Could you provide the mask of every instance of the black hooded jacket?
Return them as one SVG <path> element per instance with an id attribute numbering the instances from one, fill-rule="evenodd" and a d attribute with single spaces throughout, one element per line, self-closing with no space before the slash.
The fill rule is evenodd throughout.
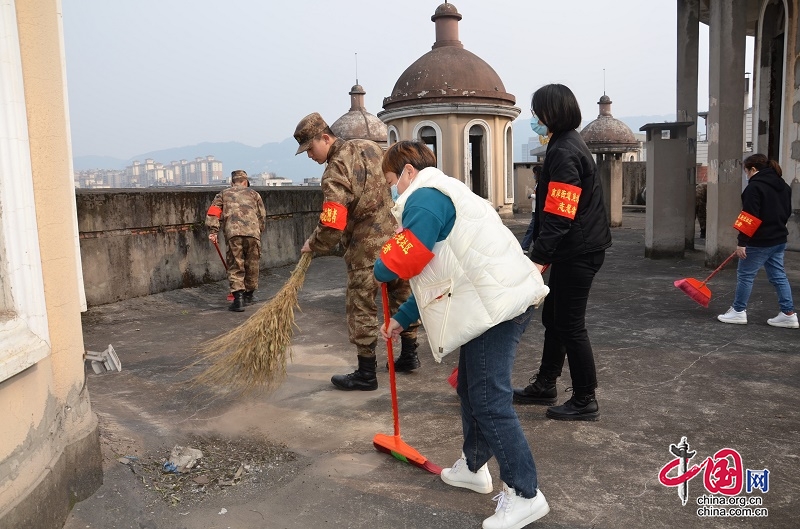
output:
<path id="1" fill-rule="evenodd" d="M 554 134 L 549 141 L 541 175 L 537 186 L 536 205 L 536 221 L 534 229 L 534 242 L 530 257 L 537 264 L 546 264 L 561 261 L 583 254 L 603 250 L 611 246 L 612 242 L 603 196 L 593 157 L 577 131 L 572 130 Z M 555 212 L 546 206 L 548 197 L 564 185 L 581 188 L 574 219 Z"/>
<path id="2" fill-rule="evenodd" d="M 791 215 L 791 188 L 771 167 L 760 170 L 749 179 L 748 183 L 741 196 L 743 211 L 757 218 L 762 221 L 751 238 L 740 232 L 738 236 L 738 245 L 744 247 L 748 246 L 757 247 L 769 247 L 779 245 L 787 242 L 788 230 L 786 226 L 788 220 Z"/>

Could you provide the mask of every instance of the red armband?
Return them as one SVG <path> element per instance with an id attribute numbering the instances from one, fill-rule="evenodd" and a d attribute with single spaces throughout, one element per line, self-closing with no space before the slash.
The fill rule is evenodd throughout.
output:
<path id="1" fill-rule="evenodd" d="M 575 186 L 561 182 L 550 182 L 548 188 L 544 209 L 545 212 L 565 217 L 574 220 L 577 210 L 579 199 L 582 191 L 580 187 Z"/>
<path id="2" fill-rule="evenodd" d="M 418 275 L 433 258 L 434 254 L 426 248 L 410 230 L 406 229 L 396 234 L 383 245 L 381 252 L 381 260 L 387 268 L 403 279 L 407 280 L 414 276 Z"/>
<path id="3" fill-rule="evenodd" d="M 738 216 L 733 225 L 734 228 L 749 237 L 752 237 L 762 222 L 761 220 L 749 213 L 742 211 Z"/>
<path id="4" fill-rule="evenodd" d="M 218 218 L 221 216 L 222 210 L 219 206 L 211 205 L 213 206 L 210 206 L 207 212 L 208 217 L 209 216 L 213 216 Z"/>
<path id="5" fill-rule="evenodd" d="M 334 202 L 325 202 L 320 217 L 320 221 L 323 225 L 340 231 L 345 229 L 347 222 L 347 216 L 348 210 L 344 205 Z"/>

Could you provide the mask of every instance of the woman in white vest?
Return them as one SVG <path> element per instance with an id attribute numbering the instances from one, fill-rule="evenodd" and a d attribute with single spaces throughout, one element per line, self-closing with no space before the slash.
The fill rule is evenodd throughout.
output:
<path id="1" fill-rule="evenodd" d="M 401 141 L 392 145 L 384 156 L 383 167 L 387 180 L 399 195 L 392 211 L 402 228 L 383 248 L 373 270 L 377 281 L 388 282 L 399 277 L 410 281 L 413 294 L 381 330 L 385 339 L 395 339 L 403 329 L 418 319 L 423 321 L 434 357 L 438 361 L 460 347 L 457 390 L 461 403 L 464 442 L 461 457 L 453 466 L 442 471 L 441 478 L 445 483 L 486 494 L 494 490 L 486 462 L 493 456 L 497 458 L 503 484 L 495 514 L 482 522 L 485 529 L 505 529 L 520 528 L 547 514 L 549 506 L 539 490 L 535 463 L 512 404 L 511 373 L 517 346 L 536 306 L 546 297 L 548 290 L 535 266 L 524 254 L 517 239 L 504 225 L 493 207 L 462 183 L 438 170 L 433 152 L 422 142 Z"/>

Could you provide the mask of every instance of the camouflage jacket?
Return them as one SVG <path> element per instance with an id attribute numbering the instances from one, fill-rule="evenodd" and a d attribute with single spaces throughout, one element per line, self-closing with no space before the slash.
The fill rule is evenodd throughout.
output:
<path id="1" fill-rule="evenodd" d="M 259 193 L 249 187 L 240 185 L 234 185 L 223 190 L 217 194 L 208 210 L 205 222 L 206 226 L 210 228 L 211 233 L 218 233 L 221 222 L 224 226 L 224 235 L 227 240 L 234 236 L 247 236 L 261 239 L 261 232 L 265 229 L 266 213 L 263 201 Z"/>
<path id="2" fill-rule="evenodd" d="M 310 248 L 317 253 L 329 253 L 340 241 L 345 250 L 344 258 L 349 270 L 372 267 L 384 242 L 393 234 L 396 228 L 396 222 L 391 212 L 392 200 L 381 166 L 383 152 L 379 145 L 371 141 L 358 139 L 352 140 L 337 139 L 330 149 L 327 160 L 327 165 L 321 180 L 323 195 L 323 209 L 318 226 L 309 239 Z"/>

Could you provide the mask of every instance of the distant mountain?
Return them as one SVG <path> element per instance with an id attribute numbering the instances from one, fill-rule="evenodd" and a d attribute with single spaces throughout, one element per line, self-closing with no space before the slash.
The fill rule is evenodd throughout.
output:
<path id="1" fill-rule="evenodd" d="M 649 123 L 655 123 L 674 122 L 676 119 L 674 114 L 669 114 L 667 115 L 653 115 L 631 116 L 617 118 L 628 126 L 634 133 L 639 133 L 642 126 Z"/>
<path id="2" fill-rule="evenodd" d="M 127 160 L 101 156 L 76 156 L 73 161 L 75 170 L 106 169 L 122 169 L 136 160 L 143 162 L 147 158 L 166 164 L 183 159 L 189 160 L 210 155 L 223 162 L 223 168 L 226 174 L 235 169 L 244 169 L 250 174 L 265 172 L 272 172 L 301 184 L 304 178 L 321 176 L 323 168 L 307 158 L 305 154 L 295 156 L 297 144 L 293 137 L 280 142 L 268 143 L 256 148 L 237 142 L 207 142 L 194 145 L 143 153 Z M 513 123 L 515 159 L 520 159 L 521 146 L 534 134 L 530 128 L 530 118 L 517 120 Z M 638 133 L 641 126 L 647 123 L 675 121 L 674 115 L 646 115 L 616 118 L 629 126 L 634 133 Z M 595 118 L 584 121 L 584 126 Z"/>
<path id="3" fill-rule="evenodd" d="M 322 167 L 309 159 L 305 154 L 296 156 L 297 142 L 291 138 L 280 142 L 267 143 L 259 147 L 253 147 L 237 142 L 206 142 L 194 145 L 148 152 L 137 155 L 128 160 L 123 160 L 99 156 L 82 156 L 74 158 L 75 170 L 102 169 L 122 169 L 136 160 L 142 162 L 148 158 L 161 163 L 168 164 L 173 161 L 188 160 L 212 155 L 223 163 L 223 169 L 227 175 L 234 169 L 244 169 L 250 174 L 265 172 L 271 172 L 299 183 L 305 178 L 322 176 Z"/>
<path id="4" fill-rule="evenodd" d="M 87 156 L 78 156 L 73 158 L 74 170 L 79 171 L 98 169 L 104 169 L 123 170 L 128 163 L 128 161 L 112 157 L 89 155 Z"/>
<path id="5" fill-rule="evenodd" d="M 626 124 L 634 133 L 638 133 L 642 125 L 649 123 L 654 123 L 675 121 L 675 114 L 667 115 L 647 115 L 619 117 L 616 118 Z M 513 123 L 513 130 L 515 139 L 515 143 L 523 143 L 528 137 L 532 137 L 534 134 L 530 128 L 530 118 L 518 119 Z M 598 117 L 594 116 L 590 119 L 584 119 L 581 128 L 582 128 Z"/>

